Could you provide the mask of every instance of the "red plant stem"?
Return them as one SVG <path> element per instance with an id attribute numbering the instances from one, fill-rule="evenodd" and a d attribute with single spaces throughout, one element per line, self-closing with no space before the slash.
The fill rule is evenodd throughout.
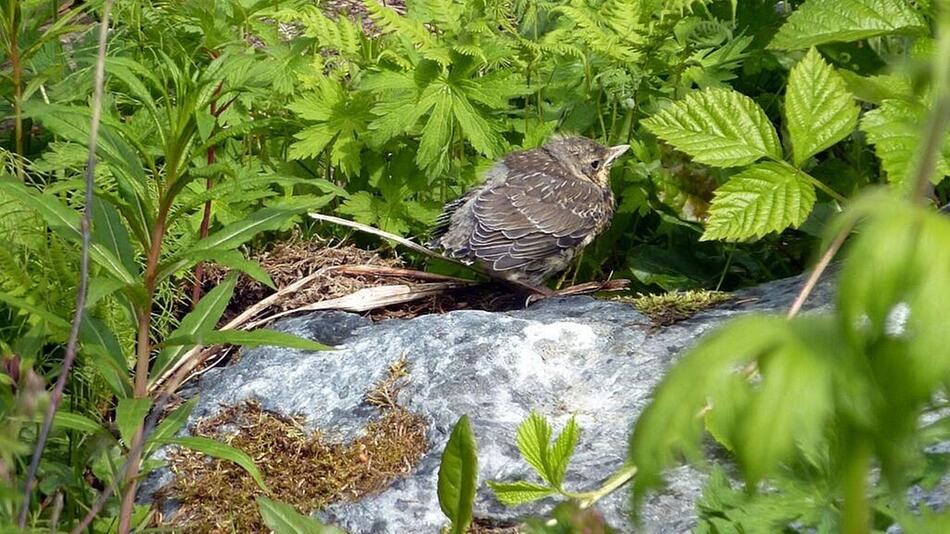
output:
<path id="1" fill-rule="evenodd" d="M 192 288 L 191 298 L 192 310 L 196 306 L 201 296 L 204 276 L 204 262 L 199 262 L 195 268 L 194 279 L 194 284 Z M 207 237 L 209 232 L 212 204 L 210 199 L 205 202 L 204 209 L 199 231 L 199 239 L 203 239 Z M 215 91 L 215 95 L 210 104 L 210 111 L 212 116 L 216 118 L 226 107 L 219 110 L 217 107 L 217 99 L 220 94 L 222 87 L 222 83 L 219 83 Z M 208 165 L 214 164 L 216 160 L 216 146 L 213 145 L 207 148 L 207 161 Z M 214 183 L 213 178 L 209 176 L 206 181 L 206 190 L 212 190 Z M 225 105 L 229 106 L 233 99 Z"/>
<path id="2" fill-rule="evenodd" d="M 104 83 L 104 69 L 107 40 L 109 15 L 112 7 L 112 0 L 105 0 L 99 31 L 98 55 L 95 71 L 93 103 L 87 161 L 84 177 L 85 185 L 85 205 L 80 224 L 82 240 L 79 282 L 77 290 L 75 308 L 62 366 L 43 420 L 28 470 L 24 486 L 22 503 L 18 518 L 18 524 L 21 529 L 25 528 L 30 506 L 31 495 L 35 485 L 38 468 L 51 428 L 53 419 L 62 399 L 68 376 L 77 354 L 78 342 L 86 302 L 89 274 L 89 251 L 91 238 L 92 210 L 98 129 L 101 115 L 101 106 Z"/>
<path id="3" fill-rule="evenodd" d="M 146 398 L 148 394 L 147 386 L 148 368 L 151 351 L 150 332 L 151 313 L 156 285 L 159 259 L 166 228 L 167 219 L 171 206 L 170 199 L 166 197 L 160 204 L 158 215 L 152 232 L 144 277 L 146 299 L 138 312 L 137 346 L 135 378 L 133 392 L 135 398 Z M 125 478 L 126 485 L 120 510 L 118 533 L 125 534 L 129 532 L 136 491 L 144 439 L 144 427 L 140 424 L 129 445 L 128 467 Z"/>

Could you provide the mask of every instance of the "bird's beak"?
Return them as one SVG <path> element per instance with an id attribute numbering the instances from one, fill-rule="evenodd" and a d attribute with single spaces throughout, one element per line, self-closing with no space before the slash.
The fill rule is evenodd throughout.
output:
<path id="1" fill-rule="evenodd" d="M 618 145 L 609 148 L 607 160 L 608 164 L 613 162 L 622 155 L 629 149 L 629 145 Z"/>

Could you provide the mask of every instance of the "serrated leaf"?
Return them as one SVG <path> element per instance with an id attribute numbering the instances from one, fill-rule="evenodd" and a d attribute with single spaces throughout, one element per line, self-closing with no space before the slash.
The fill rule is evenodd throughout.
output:
<path id="1" fill-rule="evenodd" d="M 761 237 L 770 232 L 779 232 L 789 227 L 797 227 L 805 220 L 815 204 L 816 198 L 814 187 L 794 170 L 777 163 L 766 162 L 749 168 L 737 174 L 717 190 L 710 206 L 708 218 L 702 240 L 723 240 L 736 241 Z"/>
<path id="2" fill-rule="evenodd" d="M 517 445 L 523 457 L 536 471 L 543 480 L 553 485 L 552 468 L 548 455 L 548 449 L 551 438 L 552 430 L 546 419 L 536 412 L 532 411 L 528 418 L 518 427 L 516 440 Z"/>
<path id="3" fill-rule="evenodd" d="M 266 492 L 267 488 L 261 473 L 252 459 L 242 451 L 224 443 L 208 438 L 192 436 L 171 438 L 160 441 L 164 445 L 177 445 L 188 448 L 215 458 L 230 461 L 242 467 L 254 480 L 260 488 Z"/>
<path id="4" fill-rule="evenodd" d="M 812 47 L 806 55 L 791 71 L 786 92 L 785 105 L 786 124 L 791 140 L 795 165 L 800 166 L 812 156 L 828 148 L 843 139 L 855 129 L 860 110 L 842 79 L 836 72 L 834 68 L 823 59 L 816 49 Z"/>
<path id="5" fill-rule="evenodd" d="M 475 438 L 472 432 L 468 416 L 463 415 L 455 425 L 442 455 L 438 475 L 438 484 L 437 489 L 440 508 L 452 523 L 452 534 L 465 534 L 472 520 L 473 514 L 472 509 L 476 492 L 478 465 Z"/>
<path id="6" fill-rule="evenodd" d="M 876 155 L 880 160 L 889 182 L 899 185 L 905 182 L 920 141 L 922 123 L 924 115 L 927 111 L 922 105 L 904 100 L 885 100 L 880 107 L 865 114 L 861 121 L 861 129 L 867 134 L 868 140 L 874 147 Z M 946 175 L 950 174 L 950 136 L 944 142 L 942 153 L 938 156 L 935 171 L 930 178 L 932 183 L 939 183 Z"/>
<path id="7" fill-rule="evenodd" d="M 441 168 L 446 159 L 449 145 L 451 140 L 452 128 L 454 121 L 452 113 L 452 97 L 449 89 L 445 87 L 437 93 L 429 118 L 428 118 L 424 127 L 415 161 L 421 166 L 430 169 L 437 169 Z"/>
<path id="8" fill-rule="evenodd" d="M 333 526 L 327 526 L 313 518 L 299 513 L 290 505 L 268 499 L 264 497 L 257 497 L 256 499 L 263 522 L 269 528 L 276 534 L 345 534 L 343 530 Z"/>
<path id="9" fill-rule="evenodd" d="M 169 334 L 169 338 L 193 336 L 200 332 L 208 332 L 214 328 L 227 306 L 232 296 L 237 279 L 237 273 L 230 273 L 225 279 L 203 297 L 199 301 L 192 311 L 183 318 L 178 328 Z M 189 349 L 187 345 L 164 347 L 157 356 L 152 369 L 152 377 L 159 377 L 167 367 L 179 359 Z"/>
<path id="10" fill-rule="evenodd" d="M 249 331 L 229 329 L 230 330 L 206 331 L 199 331 L 195 333 L 179 336 L 173 335 L 162 344 L 167 347 L 176 346 L 182 346 L 230 344 L 247 347 L 274 346 L 307 350 L 327 350 L 327 346 L 317 342 L 288 333 L 267 329 L 258 329 Z"/>
<path id="11" fill-rule="evenodd" d="M 135 433 L 142 424 L 152 405 L 150 398 L 124 398 L 119 400 L 116 409 L 115 423 L 121 437 L 126 447 L 130 447 Z"/>
<path id="12" fill-rule="evenodd" d="M 551 465 L 551 474 L 552 478 L 551 482 L 555 487 L 560 488 L 562 484 L 580 434 L 580 430 L 576 423 L 575 418 L 572 416 L 565 425 L 564 428 L 556 439 L 549 452 L 549 461 Z"/>
<path id="13" fill-rule="evenodd" d="M 850 42 L 877 36 L 896 34 L 924 34 L 929 31 L 927 21 L 905 0 L 837 0 L 833 2 L 826 0 L 809 0 L 794 11 L 769 44 L 767 48 L 788 50 L 803 48 L 833 42 Z"/>
<path id="14" fill-rule="evenodd" d="M 556 494 L 557 490 L 549 486 L 537 484 L 525 481 L 507 482 L 500 482 L 490 481 L 488 484 L 494 492 L 497 499 L 503 504 L 507 506 L 515 506 L 538 500 Z"/>
<path id="15" fill-rule="evenodd" d="M 777 133 L 762 109 L 749 97 L 730 89 L 708 89 L 692 93 L 642 122 L 644 126 L 651 132 L 677 149 L 690 155 L 697 162 L 719 167 L 733 167 L 747 165 L 766 157 L 781 159 L 782 153 Z"/>

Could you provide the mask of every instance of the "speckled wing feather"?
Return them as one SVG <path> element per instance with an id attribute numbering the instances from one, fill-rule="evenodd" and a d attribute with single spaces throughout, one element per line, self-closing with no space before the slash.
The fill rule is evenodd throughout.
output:
<path id="1" fill-rule="evenodd" d="M 527 268 L 532 263 L 559 255 L 561 251 L 574 249 L 587 244 L 609 218 L 613 202 L 606 197 L 605 192 L 594 184 L 569 177 L 538 172 L 510 175 L 506 181 L 490 185 L 479 192 L 473 202 L 474 228 L 465 250 L 455 251 L 490 264 L 495 271 L 503 271 Z"/>

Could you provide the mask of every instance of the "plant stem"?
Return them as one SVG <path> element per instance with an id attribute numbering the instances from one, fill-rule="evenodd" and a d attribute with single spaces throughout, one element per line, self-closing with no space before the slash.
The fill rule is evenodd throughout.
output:
<path id="1" fill-rule="evenodd" d="M 637 474 L 637 467 L 634 465 L 625 465 L 619 470 L 606 480 L 602 487 L 592 491 L 581 493 L 574 493 L 564 492 L 564 495 L 578 501 L 581 508 L 588 508 L 602 498 L 617 490 L 631 480 Z"/>
<path id="2" fill-rule="evenodd" d="M 196 306 L 201 296 L 204 274 L 204 262 L 199 262 L 195 268 L 194 277 L 195 278 L 191 296 L 192 310 Z M 199 240 L 206 238 L 209 234 L 210 222 L 212 206 L 212 202 L 210 199 L 205 202 L 204 209 L 199 231 Z M 217 99 L 221 92 L 223 81 L 216 88 L 215 95 L 210 104 L 210 113 L 216 120 L 220 112 L 217 107 Z M 207 162 L 209 166 L 215 163 L 216 159 L 216 146 L 213 145 L 207 148 Z M 209 191 L 213 188 L 214 180 L 210 175 L 206 180 L 206 190 Z"/>
<path id="3" fill-rule="evenodd" d="M 22 182 L 25 178 L 24 162 L 25 152 L 22 111 L 22 65 L 18 41 L 19 25 L 14 23 L 19 20 L 19 13 L 11 13 L 10 41 L 10 58 L 12 73 L 12 80 L 14 92 L 13 104 L 15 125 L 15 164 L 17 176 Z M 18 11 L 20 7 L 16 6 L 13 11 Z"/>
<path id="4" fill-rule="evenodd" d="M 789 310 L 787 317 L 792 318 L 796 316 L 800 311 L 804 303 L 816 285 L 821 276 L 827 268 L 831 261 L 843 245 L 850 233 L 853 225 L 849 224 L 842 228 L 817 263 L 796 298 Z"/>
<path id="5" fill-rule="evenodd" d="M 852 455 L 844 473 L 844 501 L 842 513 L 842 533 L 847 534 L 864 534 L 870 532 L 870 523 L 869 504 L 867 498 L 867 481 L 870 462 L 870 454 L 867 443 L 862 442 L 855 445 L 851 452 Z"/>
<path id="6" fill-rule="evenodd" d="M 166 229 L 166 222 L 171 206 L 171 199 L 167 197 L 161 200 L 159 210 L 151 236 L 151 241 L 144 275 L 145 299 L 138 312 L 137 345 L 134 387 L 133 392 L 135 398 L 144 398 L 148 396 L 147 382 L 149 361 L 151 352 L 150 335 L 150 322 L 156 284 L 159 258 Z M 120 511 L 118 533 L 125 534 L 129 532 L 141 459 L 142 445 L 144 438 L 144 425 L 139 425 L 129 446 L 128 468 L 125 475 L 126 487 L 124 491 Z"/>
<path id="7" fill-rule="evenodd" d="M 832 198 L 841 203 L 846 203 L 848 199 L 819 180 L 795 166 L 782 159 L 773 157 L 768 157 L 773 161 L 783 166 L 809 181 L 813 186 L 822 191 Z"/>
<path id="8" fill-rule="evenodd" d="M 79 281 L 77 290 L 75 308 L 62 367 L 48 405 L 27 473 L 21 507 L 18 518 L 18 526 L 23 530 L 29 513 L 30 501 L 43 451 L 51 429 L 53 419 L 63 396 L 66 382 L 77 353 L 78 340 L 86 302 L 89 274 L 89 250 L 91 238 L 92 210 L 98 131 L 101 115 L 101 106 L 104 82 L 104 70 L 109 16 L 113 0 L 105 0 L 99 31 L 98 52 L 95 72 L 93 104 L 87 160 L 87 164 L 84 175 L 85 187 L 85 204 L 81 224 L 82 242 Z"/>

